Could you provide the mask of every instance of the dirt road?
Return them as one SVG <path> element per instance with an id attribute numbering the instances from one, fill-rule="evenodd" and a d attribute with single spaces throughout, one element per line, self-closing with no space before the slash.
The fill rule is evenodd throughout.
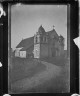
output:
<path id="1" fill-rule="evenodd" d="M 50 63 L 49 63 L 42 61 L 38 61 L 40 62 L 46 66 L 46 70 L 44 70 L 44 71 L 40 73 L 35 75 L 35 76 L 29 78 L 25 78 L 21 80 L 19 80 L 15 82 L 11 85 L 11 90 L 17 93 L 23 92 L 25 92 L 23 91 L 28 92 L 28 90 L 33 89 L 35 89 L 38 85 L 38 87 L 42 85 L 46 82 L 52 79 L 53 77 L 54 79 L 57 78 L 59 75 L 60 77 L 61 72 L 61 68 L 59 65 L 59 67 Z"/>

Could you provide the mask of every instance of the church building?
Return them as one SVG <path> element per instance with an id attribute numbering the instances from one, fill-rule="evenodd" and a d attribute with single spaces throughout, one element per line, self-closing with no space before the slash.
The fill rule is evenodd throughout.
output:
<path id="1" fill-rule="evenodd" d="M 58 36 L 58 35 L 55 30 L 54 28 L 50 31 L 49 32 L 45 32 L 44 28 L 41 26 L 43 25 L 41 25 L 38 30 L 38 32 L 36 32 L 35 36 L 34 34 L 34 58 L 39 58 L 50 57 L 59 56 L 63 54 L 64 52 L 64 40 L 63 36 Z"/>
<path id="2" fill-rule="evenodd" d="M 33 57 L 36 58 L 40 58 L 51 57 L 60 56 L 64 54 L 64 37 L 60 35 L 61 36 L 58 35 L 54 28 L 50 31 L 46 32 L 44 28 L 41 26 L 43 25 L 41 25 L 38 30 L 38 33 L 37 31 L 35 35 L 34 33 L 34 36 L 29 38 L 23 39 L 17 46 L 15 52 L 15 57 L 27 58 L 33 54 Z"/>

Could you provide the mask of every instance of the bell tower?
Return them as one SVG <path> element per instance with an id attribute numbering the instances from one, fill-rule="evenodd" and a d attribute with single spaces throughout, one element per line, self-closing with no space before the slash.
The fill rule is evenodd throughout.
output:
<path id="1" fill-rule="evenodd" d="M 48 49 L 47 45 L 48 47 L 47 43 L 48 45 L 48 39 L 45 31 L 43 27 L 41 26 L 43 25 L 41 25 L 38 30 L 38 32 L 36 32 L 35 36 L 34 34 L 34 58 L 38 58 L 45 57 L 47 55 L 46 52 L 48 53 L 46 50 L 47 47 Z"/>

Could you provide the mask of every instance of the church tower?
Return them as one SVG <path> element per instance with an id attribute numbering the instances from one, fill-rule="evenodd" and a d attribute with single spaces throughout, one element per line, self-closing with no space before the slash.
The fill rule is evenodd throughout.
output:
<path id="1" fill-rule="evenodd" d="M 35 36 L 34 34 L 34 58 L 43 58 L 48 56 L 48 36 L 45 31 L 43 27 L 41 26 L 43 25 L 41 25 L 38 30 L 38 32 L 36 32 Z"/>

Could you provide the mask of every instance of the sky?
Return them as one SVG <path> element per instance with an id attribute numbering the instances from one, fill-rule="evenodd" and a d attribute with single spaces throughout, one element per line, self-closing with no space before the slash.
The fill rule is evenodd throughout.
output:
<path id="1" fill-rule="evenodd" d="M 53 29 L 53 25 L 56 27 L 54 27 L 56 31 L 58 34 L 58 35 L 62 34 L 60 35 L 64 36 L 65 40 L 65 45 L 64 49 L 67 49 L 67 5 L 22 5 L 16 4 L 18 5 L 13 5 L 11 8 L 11 48 L 15 49 L 15 47 L 19 44 L 22 39 L 28 38 L 32 36 L 37 32 L 39 27 L 42 25 L 46 32 L 51 30 Z"/>

